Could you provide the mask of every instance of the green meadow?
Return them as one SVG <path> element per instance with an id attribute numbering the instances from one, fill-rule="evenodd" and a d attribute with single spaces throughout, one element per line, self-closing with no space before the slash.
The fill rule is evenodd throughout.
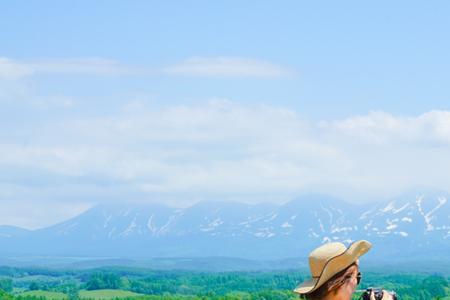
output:
<path id="1" fill-rule="evenodd" d="M 68 295 L 65 294 L 61 292 L 57 292 L 38 290 L 34 290 L 36 291 L 27 291 L 19 294 L 19 296 L 21 296 L 27 298 L 42 298 L 50 300 L 64 300 L 69 299 Z"/>
<path id="2" fill-rule="evenodd" d="M 129 291 L 117 289 L 116 290 L 112 289 L 101 289 L 99 290 L 80 290 L 78 293 L 78 297 L 81 299 L 96 299 L 100 300 L 105 299 L 129 298 L 140 296 L 145 296 L 142 294 L 136 293 Z"/>
<path id="3" fill-rule="evenodd" d="M 0 267 L 0 300 L 94 300 L 111 299 L 134 300 L 234 300 L 290 300 L 299 298 L 291 290 L 309 275 L 305 272 L 296 270 L 274 271 L 221 272 L 165 271 L 131 267 L 108 267 L 76 270 L 70 269 L 26 268 Z M 450 300 L 450 278 L 448 272 L 425 271 L 421 272 L 398 272 L 392 270 L 388 273 L 378 272 L 363 272 L 363 279 L 359 288 L 378 287 L 396 291 L 400 299 L 405 300 L 417 299 L 422 300 Z M 359 299 L 357 293 L 353 299 Z"/>

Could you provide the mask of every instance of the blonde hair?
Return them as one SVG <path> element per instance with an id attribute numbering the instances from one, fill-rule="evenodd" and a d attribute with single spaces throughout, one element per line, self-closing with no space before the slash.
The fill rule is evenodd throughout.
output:
<path id="1" fill-rule="evenodd" d="M 336 294 L 340 287 L 350 280 L 354 272 L 358 270 L 358 266 L 356 262 L 354 262 L 346 268 L 336 274 L 324 283 L 317 289 L 310 293 L 301 295 L 301 299 L 312 300 L 320 300 L 324 298 L 331 293 Z"/>

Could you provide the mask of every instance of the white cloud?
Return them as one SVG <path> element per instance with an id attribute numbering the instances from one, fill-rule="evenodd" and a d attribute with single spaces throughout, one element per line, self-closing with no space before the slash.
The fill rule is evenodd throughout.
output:
<path id="1" fill-rule="evenodd" d="M 298 119 L 295 113 L 289 110 L 266 106 L 248 107 L 225 101 L 212 101 L 206 105 L 169 107 L 159 110 L 144 110 L 109 118 L 87 119 L 57 124 L 38 129 L 40 137 L 31 138 L 27 145 L 9 144 L 0 144 L 0 164 L 8 164 L 24 168 L 41 169 L 67 177 L 88 177 L 93 175 L 129 184 L 145 192 L 176 194 L 190 194 L 183 199 L 203 194 L 224 196 L 278 193 L 283 190 L 290 195 L 309 183 L 308 175 L 316 162 L 309 161 L 319 155 L 321 159 L 334 161 L 336 153 L 331 149 L 308 139 L 308 125 Z"/>
<path id="2" fill-rule="evenodd" d="M 311 122 L 301 119 L 293 110 L 265 105 L 246 106 L 227 101 L 215 100 L 205 104 L 168 106 L 159 109 L 147 108 L 141 105 L 135 110 L 127 108 L 115 116 L 66 120 L 60 123 L 33 124 L 28 133 L 21 129 L 21 137 L 28 136 L 26 145 L 11 138 L 0 141 L 0 166 L 6 166 L 4 172 L 12 183 L 34 189 L 26 195 L 39 195 L 42 185 L 53 185 L 56 179 L 62 190 L 57 194 L 64 198 L 64 182 L 75 186 L 81 182 L 77 190 L 80 199 L 93 199 L 106 202 L 114 194 L 124 197 L 128 201 L 132 192 L 149 197 L 182 205 L 199 198 L 284 201 L 304 191 L 327 193 L 357 201 L 369 198 L 391 196 L 415 187 L 427 187 L 450 191 L 450 179 L 447 174 L 450 167 L 450 150 L 449 111 L 431 111 L 415 117 L 396 116 L 383 112 L 374 112 L 367 115 L 338 120 Z M 85 183 L 101 187 L 93 197 L 91 188 L 85 190 Z M 20 198 L 21 190 L 11 190 L 12 198 Z M 21 176 L 30 173 L 36 175 Z M 37 177 L 40 183 L 35 183 Z"/>
<path id="3" fill-rule="evenodd" d="M 117 61 L 108 59 L 98 58 L 89 58 L 87 59 L 71 59 L 53 60 L 34 62 L 29 64 L 36 72 L 45 73 L 51 73 L 60 74 L 64 73 L 71 74 L 81 74 L 104 75 L 130 75 L 138 73 L 139 69 L 128 66 L 122 64 Z"/>
<path id="4" fill-rule="evenodd" d="M 342 134 L 356 138 L 360 141 L 376 144 L 403 144 L 416 143 L 429 145 L 434 144 L 434 145 L 441 144 L 450 145 L 450 111 L 434 111 L 428 112 L 416 117 L 395 116 L 385 112 L 380 111 L 372 112 L 365 116 L 358 116 L 336 121 L 328 122 L 322 122 L 320 125 L 328 130 L 336 131 Z"/>
<path id="5" fill-rule="evenodd" d="M 0 57 L 0 79 L 13 80 L 41 74 L 77 74 L 103 76 L 121 76 L 157 73 L 180 76 L 197 76 L 240 77 L 273 78 L 288 76 L 294 72 L 285 67 L 268 62 L 248 58 L 228 57 L 213 57 L 211 58 L 199 57 L 190 58 L 178 64 L 164 67 L 160 70 L 134 66 L 125 65 L 117 61 L 103 58 L 57 59 L 26 61 L 16 60 L 4 57 Z"/>
<path id="6" fill-rule="evenodd" d="M 34 71 L 30 66 L 16 62 L 10 59 L 2 57 L 0 57 L 0 79 L 16 79 L 31 75 L 35 72 Z"/>
<path id="7" fill-rule="evenodd" d="M 114 76 L 131 75 L 140 73 L 142 70 L 135 67 L 124 65 L 114 60 L 99 58 L 70 59 L 27 61 L 20 61 L 7 58 L 0 58 L 0 79 L 8 79 L 12 80 L 39 74 L 83 74 L 105 76 Z"/>
<path id="8" fill-rule="evenodd" d="M 226 77 L 249 77 L 272 78 L 287 76 L 293 72 L 286 68 L 269 62 L 252 59 L 235 57 L 192 57 L 178 64 L 164 68 L 164 72 L 171 75 L 194 76 L 203 76 L 207 77 L 211 76 Z"/>

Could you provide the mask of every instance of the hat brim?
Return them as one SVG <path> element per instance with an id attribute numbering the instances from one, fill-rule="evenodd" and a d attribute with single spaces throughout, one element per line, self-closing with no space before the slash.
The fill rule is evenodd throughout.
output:
<path id="1" fill-rule="evenodd" d="M 310 293 L 318 288 L 337 273 L 343 270 L 349 266 L 357 260 L 361 256 L 366 253 L 372 246 L 370 242 L 364 240 L 360 240 L 353 243 L 343 252 L 340 254 L 331 258 L 326 264 L 318 278 L 312 278 L 298 285 L 294 290 L 295 293 L 304 294 Z"/>

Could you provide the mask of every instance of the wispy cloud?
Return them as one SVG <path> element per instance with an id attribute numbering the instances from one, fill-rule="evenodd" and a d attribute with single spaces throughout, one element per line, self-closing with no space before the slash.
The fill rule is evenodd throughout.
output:
<path id="1" fill-rule="evenodd" d="M 34 69 L 29 66 L 4 57 L 0 57 L 0 79 L 16 79 L 31 75 L 34 73 Z"/>
<path id="2" fill-rule="evenodd" d="M 277 78 L 292 75 L 293 71 L 285 67 L 272 63 L 264 61 L 246 58 L 232 57 L 214 57 L 210 58 L 202 57 L 197 57 L 186 59 L 185 61 L 158 69 L 153 69 L 143 66 L 132 66 L 126 65 L 114 60 L 99 58 L 65 59 L 57 59 L 26 61 L 16 60 L 4 57 L 0 57 L 0 79 L 12 80 L 43 74 L 77 74 L 101 76 L 120 76 L 150 74 L 163 74 L 177 76 L 223 77 L 242 77 L 265 78 Z"/>
<path id="3" fill-rule="evenodd" d="M 23 61 L 15 60 L 3 57 L 4 58 L 0 58 L 0 79 L 10 79 L 8 80 L 19 79 L 28 76 L 43 74 L 82 74 L 104 76 L 120 76 L 137 74 L 141 72 L 142 70 L 136 67 L 129 66 L 122 64 L 117 61 L 100 58 L 70 59 Z"/>
<path id="4" fill-rule="evenodd" d="M 450 145 L 450 112 L 434 110 L 415 117 L 405 116 L 395 116 L 386 112 L 380 111 L 371 111 L 368 115 L 351 117 L 346 119 L 328 122 L 323 121 L 321 124 L 327 130 L 333 131 L 337 134 L 341 134 L 347 136 L 352 137 L 370 144 L 387 145 L 397 145 L 401 144 L 408 145 L 412 144 L 431 145 Z"/>
<path id="5" fill-rule="evenodd" d="M 285 67 L 279 65 L 264 61 L 246 58 L 232 57 L 193 57 L 174 65 L 164 68 L 164 72 L 171 75 L 192 76 L 202 76 L 209 77 L 213 76 L 222 77 L 250 77 L 269 78 L 284 77 L 292 74 L 292 71 Z"/>

